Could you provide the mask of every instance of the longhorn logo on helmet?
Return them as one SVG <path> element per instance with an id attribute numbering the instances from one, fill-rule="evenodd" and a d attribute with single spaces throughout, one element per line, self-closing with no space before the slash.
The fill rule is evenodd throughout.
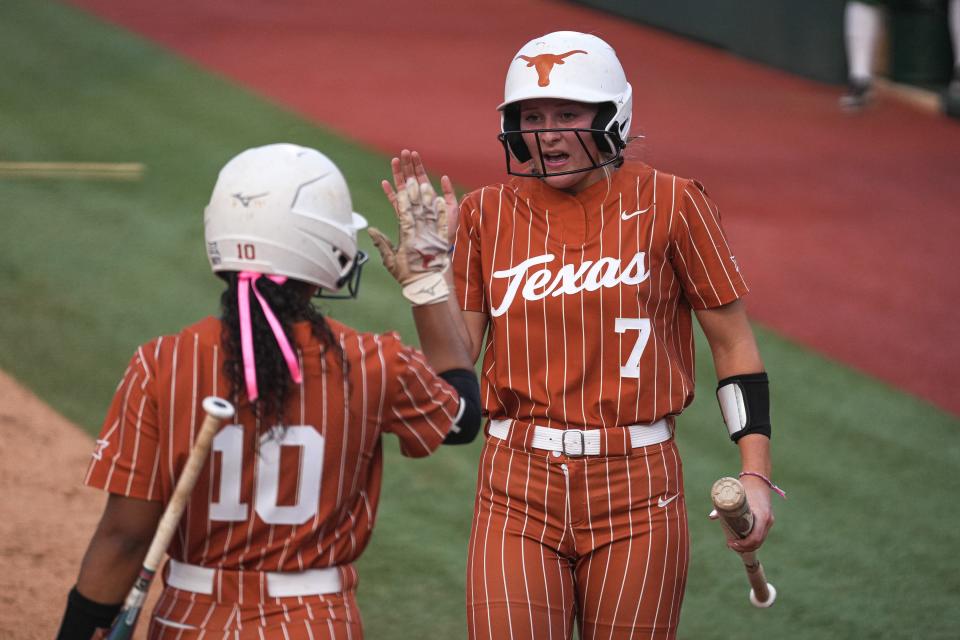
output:
<path id="1" fill-rule="evenodd" d="M 582 50 L 574 50 L 559 54 L 546 53 L 531 57 L 520 55 L 515 59 L 521 59 L 527 62 L 527 67 L 534 67 L 538 75 L 538 86 L 544 87 L 550 85 L 550 75 L 555 65 L 561 65 L 565 64 L 564 59 L 574 54 L 578 53 L 587 55 L 587 52 Z"/>

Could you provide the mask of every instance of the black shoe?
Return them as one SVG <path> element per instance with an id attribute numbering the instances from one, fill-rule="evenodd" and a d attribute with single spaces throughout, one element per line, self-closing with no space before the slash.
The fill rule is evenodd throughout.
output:
<path id="1" fill-rule="evenodd" d="M 869 81 L 851 81 L 845 94 L 840 97 L 839 102 L 841 108 L 845 110 L 852 111 L 860 110 L 866 106 L 869 101 L 871 93 L 871 85 Z"/>

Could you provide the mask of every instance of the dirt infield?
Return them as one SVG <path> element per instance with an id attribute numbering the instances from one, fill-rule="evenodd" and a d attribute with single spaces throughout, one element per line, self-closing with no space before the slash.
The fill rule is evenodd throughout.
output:
<path id="1" fill-rule="evenodd" d="M 92 439 L 5 373 L 0 370 L 0 426 L 4 435 L 0 442 L 0 486 L 4 487 L 0 504 L 0 553 L 5 565 L 0 574 L 0 638 L 32 639 L 51 639 L 58 628 L 67 593 L 75 580 L 81 557 L 102 511 L 106 494 L 82 486 L 82 480 L 93 444 Z M 145 638 L 145 625 L 141 625 L 136 638 Z M 154 584 L 153 597 L 160 592 Z"/>

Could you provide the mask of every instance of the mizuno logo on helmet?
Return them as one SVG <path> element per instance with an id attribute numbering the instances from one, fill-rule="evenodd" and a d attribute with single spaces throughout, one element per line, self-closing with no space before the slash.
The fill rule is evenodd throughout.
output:
<path id="1" fill-rule="evenodd" d="M 569 56 L 577 53 L 586 54 L 588 52 L 581 50 L 574 50 L 559 54 L 554 54 L 546 53 L 531 57 L 520 55 L 515 59 L 521 59 L 527 62 L 527 67 L 534 67 L 538 74 L 538 85 L 544 87 L 550 85 L 550 75 L 554 66 L 564 64 L 564 59 Z"/>
<path id="2" fill-rule="evenodd" d="M 230 195 L 241 203 L 244 208 L 248 207 L 252 201 L 269 195 L 269 192 L 251 195 L 244 195 L 239 192 Z"/>

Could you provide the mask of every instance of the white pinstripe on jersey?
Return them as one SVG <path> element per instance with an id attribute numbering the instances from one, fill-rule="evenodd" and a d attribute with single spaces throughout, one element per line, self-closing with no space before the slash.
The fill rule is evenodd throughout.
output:
<path id="1" fill-rule="evenodd" d="M 722 305 L 742 296 L 747 290 L 726 242 L 713 205 L 696 183 L 658 172 L 635 162 L 615 171 L 609 186 L 602 180 L 575 197 L 552 189 L 535 180 L 522 179 L 476 191 L 464 199 L 454 257 L 458 296 L 464 309 L 490 315 L 489 335 L 483 363 L 482 392 L 485 408 L 491 417 L 535 420 L 546 426 L 617 426 L 650 422 L 681 411 L 692 398 L 693 363 L 691 310 Z M 636 334 L 614 332 L 615 317 L 649 318 L 651 325 L 650 338 L 640 360 L 640 378 L 622 379 L 620 369 L 636 343 Z M 532 314 L 544 318 L 543 330 L 528 322 Z M 664 206 L 655 200 L 658 192 L 670 194 Z"/>
<path id="2" fill-rule="evenodd" d="M 305 323 L 293 327 L 304 380 L 290 391 L 285 420 L 290 426 L 312 425 L 324 443 L 317 502 L 306 522 L 287 524 L 265 522 L 256 507 L 257 484 L 264 481 L 259 474 L 261 464 L 283 464 L 285 471 L 277 475 L 276 505 L 299 505 L 302 465 L 321 463 L 307 458 L 303 446 L 284 446 L 285 428 L 263 431 L 245 401 L 238 402 L 237 421 L 242 447 L 215 449 L 187 506 L 169 553 L 178 561 L 238 571 L 235 598 L 242 608 L 225 612 L 195 605 L 198 594 L 184 592 L 165 598 L 159 611 L 172 623 L 197 625 L 216 620 L 217 628 L 241 631 L 245 621 L 252 631 L 278 618 L 284 636 L 302 626 L 286 624 L 295 621 L 303 604 L 279 603 L 275 614 L 266 610 L 264 571 L 292 571 L 338 565 L 346 572 L 345 589 L 352 589 L 356 580 L 351 565 L 368 541 L 380 492 L 383 433 L 397 434 L 403 454 L 418 457 L 434 452 L 446 435 L 460 406 L 453 389 L 434 374 L 420 353 L 403 345 L 396 334 L 379 335 L 359 333 L 334 321 L 329 322 L 347 361 L 349 374 L 344 378 L 337 354 L 320 346 Z M 137 350 L 117 390 L 84 482 L 121 495 L 152 500 L 166 500 L 195 438 L 200 418 L 199 399 L 209 395 L 227 395 L 221 368 L 219 321 L 209 318 L 171 337 L 160 338 Z M 245 519 L 213 519 L 209 507 L 224 498 L 226 457 L 242 454 L 238 492 L 244 508 L 238 512 L 231 507 L 218 513 L 246 513 Z M 327 599 L 342 621 L 330 626 L 332 638 L 359 634 L 359 618 L 350 594 L 344 594 L 349 602 Z M 241 618 L 245 603 L 260 606 L 259 622 Z M 277 456 L 267 463 L 259 448 L 269 441 Z M 328 620 L 316 621 L 326 628 Z"/>
<path id="3" fill-rule="evenodd" d="M 458 298 L 464 310 L 486 313 L 489 323 L 483 366 L 482 396 L 488 416 L 557 428 L 611 429 L 679 414 L 692 398 L 694 361 L 691 310 L 724 305 L 747 292 L 720 227 L 718 212 L 697 183 L 654 171 L 648 166 L 633 162 L 576 195 L 555 191 L 537 180 L 523 179 L 479 190 L 464 198 L 454 256 Z M 688 556 L 680 461 L 671 441 L 613 458 L 575 459 L 519 449 L 521 443 L 489 438 L 481 456 L 475 517 L 468 559 L 468 630 L 471 638 L 568 638 L 572 632 L 574 610 L 581 612 L 583 638 L 672 637 L 679 618 Z M 622 318 L 624 327 L 650 326 L 645 347 L 639 335 L 614 330 Z M 638 343 L 642 348 L 636 378 L 625 364 Z M 664 508 L 656 501 L 676 495 Z"/>

